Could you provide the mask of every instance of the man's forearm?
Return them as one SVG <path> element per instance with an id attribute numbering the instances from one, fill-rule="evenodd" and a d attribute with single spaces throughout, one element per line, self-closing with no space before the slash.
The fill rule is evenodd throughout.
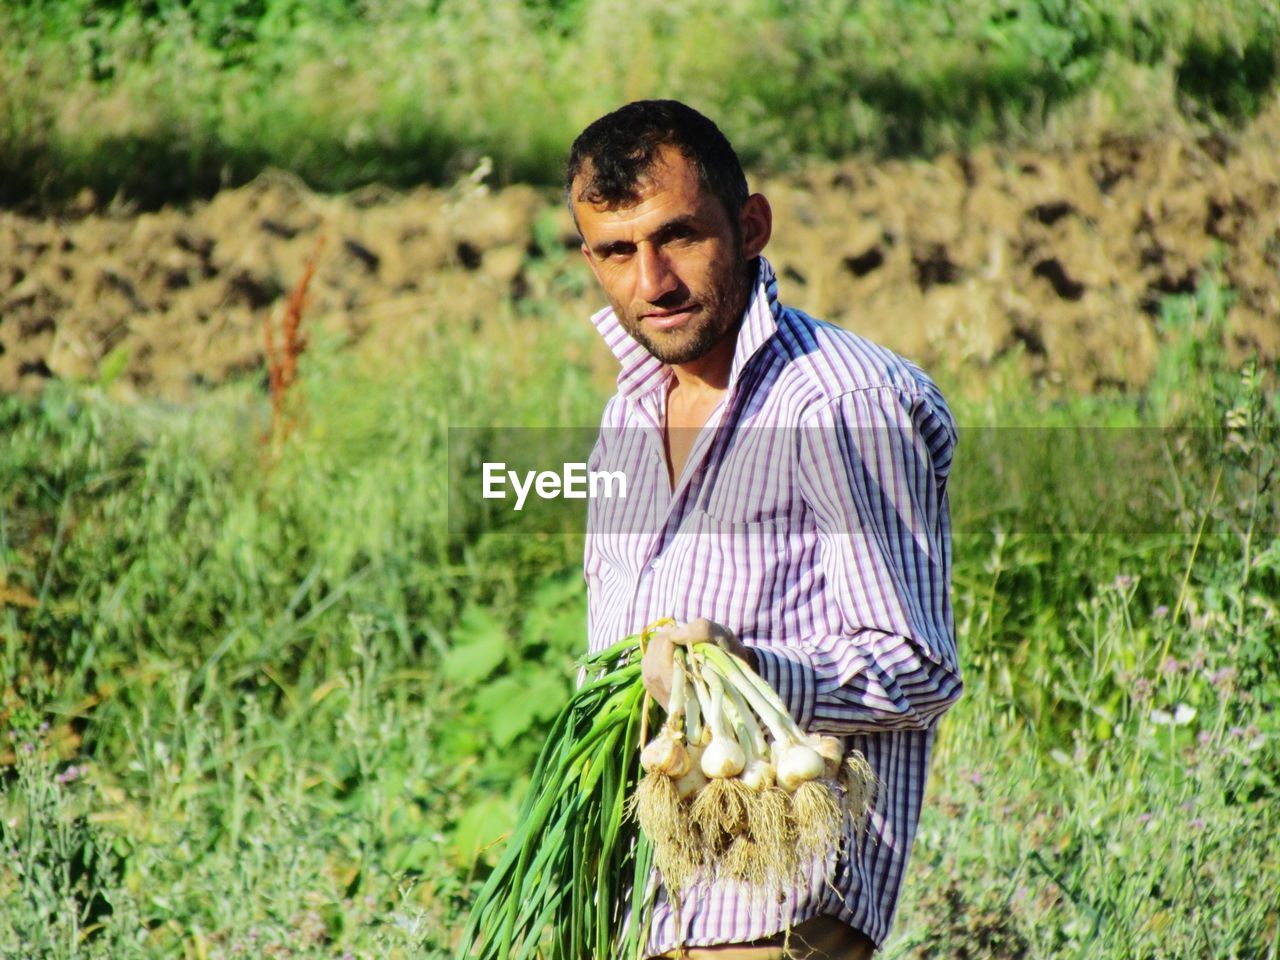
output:
<path id="1" fill-rule="evenodd" d="M 962 683 L 957 672 L 921 653 L 922 647 L 909 638 L 870 631 L 855 636 L 830 636 L 788 645 L 756 645 L 752 647 L 757 671 L 773 686 L 796 720 L 806 730 L 837 735 L 898 729 L 923 729 L 931 725 L 962 694 Z"/>

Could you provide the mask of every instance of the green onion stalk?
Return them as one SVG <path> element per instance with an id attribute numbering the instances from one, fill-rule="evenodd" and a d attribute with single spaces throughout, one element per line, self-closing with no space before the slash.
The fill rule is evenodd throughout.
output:
<path id="1" fill-rule="evenodd" d="M 636 959 L 643 955 L 652 901 L 653 845 L 628 814 L 628 800 L 634 795 L 641 773 L 639 748 L 646 720 L 645 694 L 637 655 L 643 635 L 635 635 L 581 661 L 587 679 L 556 718 L 532 772 L 530 788 L 505 851 L 476 898 L 455 955 L 458 960 L 578 960 L 585 957 Z"/>

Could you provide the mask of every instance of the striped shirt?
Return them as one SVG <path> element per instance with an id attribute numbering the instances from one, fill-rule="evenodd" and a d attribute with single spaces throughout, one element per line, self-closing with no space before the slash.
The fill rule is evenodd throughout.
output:
<path id="1" fill-rule="evenodd" d="M 863 752 L 883 784 L 862 837 L 850 836 L 781 898 L 731 882 L 708 880 L 684 891 L 678 912 L 660 888 L 649 943 L 650 955 L 685 946 L 750 942 L 822 914 L 834 916 L 882 944 L 889 931 L 919 817 L 936 719 L 961 693 L 950 598 L 951 553 L 947 480 L 956 438 L 954 423 L 938 389 L 920 369 L 883 347 L 778 302 L 774 270 L 760 257 L 757 286 L 738 331 L 727 392 L 698 436 L 674 492 L 668 478 L 663 439 L 666 397 L 672 373 L 627 334 L 610 308 L 592 320 L 621 363 L 617 392 L 605 409 L 589 469 L 625 472 L 626 497 L 589 500 L 585 559 L 590 647 L 598 651 L 661 617 L 710 619 L 731 629 L 755 653 L 761 675 L 776 689 L 804 730 L 844 736 L 847 747 Z"/>

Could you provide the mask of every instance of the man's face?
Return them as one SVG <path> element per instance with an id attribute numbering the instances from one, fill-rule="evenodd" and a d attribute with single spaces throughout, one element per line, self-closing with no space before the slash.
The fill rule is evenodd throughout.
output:
<path id="1" fill-rule="evenodd" d="M 614 207 L 574 201 L 574 212 L 584 240 L 584 254 L 625 330 L 654 356 L 667 364 L 686 364 L 705 356 L 735 327 L 748 302 L 752 281 L 747 264 L 757 254 L 747 251 L 739 229 L 717 197 L 703 188 L 695 166 L 677 148 L 663 147 L 638 187 L 636 203 Z"/>

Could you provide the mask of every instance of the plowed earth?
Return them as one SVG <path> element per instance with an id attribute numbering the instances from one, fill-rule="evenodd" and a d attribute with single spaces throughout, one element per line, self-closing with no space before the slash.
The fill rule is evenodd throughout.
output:
<path id="1" fill-rule="evenodd" d="M 1210 264 L 1236 293 L 1227 335 L 1231 352 L 1280 357 L 1280 111 L 1278 104 L 1233 138 L 1192 141 L 1183 137 L 1113 140 L 1059 152 L 987 150 L 924 161 L 851 161 L 817 166 L 758 184 L 774 204 L 776 229 L 768 254 L 781 275 L 783 300 L 870 336 L 927 365 L 956 360 L 981 368 L 1011 351 L 1030 376 L 1073 390 L 1140 387 L 1150 374 L 1160 337 L 1158 304 L 1166 294 L 1193 291 Z M 363 349 L 411 352 L 416 333 L 443 324 L 482 325 L 524 298 L 557 298 L 553 307 L 584 317 L 603 301 L 589 283 L 549 284 L 531 265 L 552 248 L 559 271 L 585 273 L 577 254 L 560 258 L 559 248 L 576 248 L 576 235 L 554 192 L 517 186 L 491 191 L 473 179 L 446 190 L 424 189 L 404 194 L 373 188 L 340 197 L 319 196 L 284 175 L 269 175 L 192 206 L 136 215 L 116 205 L 41 219 L 0 210 L 0 391 L 34 393 L 51 377 L 100 378 L 109 370 L 117 393 L 183 399 L 203 386 L 262 369 L 263 323 L 276 314 L 323 236 L 305 323 L 341 333 Z"/>

